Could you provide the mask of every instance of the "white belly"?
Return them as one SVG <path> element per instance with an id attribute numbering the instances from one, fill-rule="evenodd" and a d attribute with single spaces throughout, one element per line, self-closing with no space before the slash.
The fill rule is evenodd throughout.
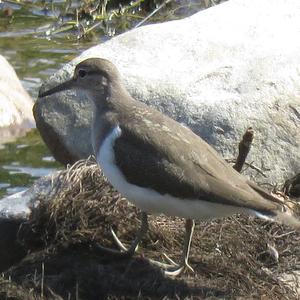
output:
<path id="1" fill-rule="evenodd" d="M 113 146 L 116 139 L 121 136 L 122 132 L 119 126 L 118 126 L 109 134 L 102 144 L 96 157 L 98 163 L 102 169 L 104 174 L 113 186 L 117 190 L 125 197 L 133 203 L 143 211 L 151 213 L 162 213 L 171 216 L 175 216 L 193 219 L 204 220 L 232 215 L 232 214 L 244 212 L 249 212 L 247 209 L 204 201 L 197 199 L 180 199 L 167 194 L 163 195 L 152 189 L 140 187 L 127 182 L 120 170 L 115 164 L 115 160 Z"/>

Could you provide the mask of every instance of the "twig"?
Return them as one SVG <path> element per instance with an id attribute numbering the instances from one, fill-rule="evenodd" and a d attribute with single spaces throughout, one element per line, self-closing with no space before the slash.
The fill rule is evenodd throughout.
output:
<path id="1" fill-rule="evenodd" d="M 137 7 L 145 0 L 138 0 L 134 2 L 131 2 L 130 5 L 120 7 L 122 8 L 114 9 L 110 10 L 110 11 L 109 15 L 120 16 L 124 15 L 126 13 L 133 8 Z M 95 18 L 95 20 L 105 20 L 107 19 L 107 15 L 103 15 L 99 14 L 101 15 L 97 15 L 93 18 Z"/>
<path id="2" fill-rule="evenodd" d="M 232 167 L 240 173 L 245 162 L 247 156 L 251 147 L 252 141 L 253 141 L 254 131 L 250 126 L 246 131 L 240 143 L 239 144 L 239 153 L 235 165 Z"/>
<path id="3" fill-rule="evenodd" d="M 290 196 L 295 197 L 295 198 L 300 197 L 300 173 L 293 177 L 286 180 L 283 186 L 282 190 L 286 195 Z"/>
<path id="4" fill-rule="evenodd" d="M 253 162 L 249 163 L 246 162 L 243 164 L 250 168 L 256 171 L 264 177 L 268 178 L 267 177 L 267 176 L 260 168 L 253 164 Z M 224 160 L 227 162 L 230 163 L 236 163 L 237 159 L 233 158 L 228 158 Z M 266 185 L 270 185 L 271 187 L 275 187 L 274 186 L 268 183 L 263 183 Z"/>
<path id="5" fill-rule="evenodd" d="M 134 28 L 140 27 L 142 25 L 148 20 L 155 14 L 160 10 L 167 4 L 173 0 L 167 0 L 161 4 L 158 8 L 153 11 L 146 17 L 135 26 Z"/>
<path id="6" fill-rule="evenodd" d="M 291 230 L 293 231 L 286 232 L 282 234 L 278 235 L 273 235 L 272 237 L 275 239 L 282 239 L 282 238 L 291 234 L 293 234 L 297 231 L 295 230 Z"/>
<path id="7" fill-rule="evenodd" d="M 45 273 L 44 262 L 42 262 L 42 271 L 41 286 L 41 298 L 44 299 L 44 279 Z"/>
<path id="8" fill-rule="evenodd" d="M 243 163 L 247 166 L 248 169 L 249 167 L 253 169 L 263 176 L 263 177 L 267 178 L 267 175 L 263 172 L 261 168 L 258 167 L 253 164 L 255 162 L 248 163 L 247 162 Z"/>
<path id="9" fill-rule="evenodd" d="M 85 30 L 84 31 L 82 34 L 77 37 L 78 40 L 83 38 L 91 31 L 100 26 L 101 26 L 103 21 L 99 21 L 101 22 L 98 22 L 93 25 L 87 29 Z"/>

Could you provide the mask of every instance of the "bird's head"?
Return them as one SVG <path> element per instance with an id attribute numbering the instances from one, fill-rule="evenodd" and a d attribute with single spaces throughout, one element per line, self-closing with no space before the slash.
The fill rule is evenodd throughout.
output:
<path id="1" fill-rule="evenodd" d="M 39 98 L 43 97 L 62 91 L 74 89 L 75 90 L 80 90 L 84 92 L 88 95 L 90 93 L 94 94 L 100 97 L 100 95 L 107 95 L 110 93 L 111 85 L 114 83 L 119 83 L 119 73 L 116 67 L 109 61 L 105 59 L 97 58 L 89 58 L 79 63 L 75 68 L 73 76 L 70 80 L 64 82 L 47 90 L 42 87 L 39 93 Z"/>

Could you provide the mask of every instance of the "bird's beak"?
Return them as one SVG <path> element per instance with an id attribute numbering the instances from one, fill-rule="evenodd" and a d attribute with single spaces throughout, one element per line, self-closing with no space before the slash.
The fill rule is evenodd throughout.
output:
<path id="1" fill-rule="evenodd" d="M 39 91 L 38 97 L 41 98 L 61 91 L 69 90 L 75 87 L 75 81 L 73 77 L 72 79 L 64 82 L 46 91 L 43 85 Z"/>

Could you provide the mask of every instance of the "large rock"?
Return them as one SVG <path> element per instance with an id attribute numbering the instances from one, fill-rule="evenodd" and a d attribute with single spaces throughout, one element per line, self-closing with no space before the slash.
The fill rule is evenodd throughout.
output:
<path id="1" fill-rule="evenodd" d="M 182 20 L 147 26 L 130 31 L 88 50 L 50 78 L 43 88 L 47 89 L 71 76 L 75 64 L 87 57 L 106 57 L 116 64 L 122 74 L 125 85 L 133 97 L 155 107 L 180 122 L 184 123 L 219 151 L 222 156 L 229 158 L 235 157 L 238 141 L 247 127 L 252 126 L 255 130 L 255 141 L 248 160 L 254 162 L 268 177 L 268 181 L 280 181 L 284 178 L 300 170 L 300 74 L 299 70 L 300 60 L 300 4 L 298 0 L 256 0 L 250 1 L 232 0 Z M 86 99 L 82 99 L 69 91 L 38 100 L 34 108 L 35 119 L 43 137 L 56 158 L 62 162 L 67 163 L 89 155 L 92 151 L 90 140 L 91 107 Z"/>
<path id="2" fill-rule="evenodd" d="M 24 89 L 15 72 L 11 65 L 7 61 L 4 57 L 0 55 L 0 64 L 1 68 L 0 77 L 0 138 L 1 142 L 8 141 L 10 138 L 23 133 L 30 128 L 34 127 L 34 121 L 32 111 L 33 102 L 31 98 L 28 94 Z"/>

